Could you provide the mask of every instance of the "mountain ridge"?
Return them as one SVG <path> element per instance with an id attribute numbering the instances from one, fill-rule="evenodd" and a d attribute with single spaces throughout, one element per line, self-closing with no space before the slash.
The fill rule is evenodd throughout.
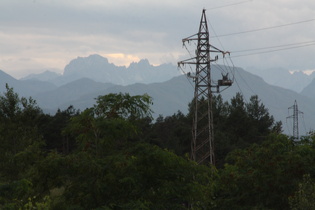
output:
<path id="1" fill-rule="evenodd" d="M 98 82 L 119 84 L 120 85 L 128 85 L 136 83 L 145 83 L 147 84 L 157 82 L 162 82 L 172 78 L 181 74 L 176 67 L 171 64 L 163 64 L 156 66 L 151 65 L 147 59 L 142 59 L 138 62 L 134 62 L 130 63 L 129 67 L 121 66 L 117 66 L 114 64 L 109 62 L 108 59 L 97 54 L 94 54 L 87 57 L 78 57 L 72 60 L 65 66 L 63 74 L 58 76 L 54 75 L 51 79 L 47 79 L 47 72 L 41 73 L 42 74 L 30 75 L 22 79 L 25 80 L 33 80 L 35 79 L 43 81 L 47 81 L 57 86 L 61 86 L 65 84 L 69 83 L 81 78 L 88 78 Z"/>
<path id="2" fill-rule="evenodd" d="M 39 94 L 56 101 L 61 98 L 68 99 L 64 101 L 60 100 L 57 105 L 55 102 L 48 102 L 50 111 L 58 108 L 65 109 L 71 105 L 78 109 L 83 110 L 95 104 L 95 99 L 100 95 L 104 95 L 111 93 L 127 92 L 133 95 L 148 93 L 153 99 L 153 108 L 155 118 L 159 115 L 168 116 L 174 114 L 179 110 L 185 114 L 188 112 L 188 104 L 192 101 L 194 89 L 192 80 L 183 75 L 181 75 L 164 82 L 160 82 L 148 84 L 138 83 L 127 85 L 121 85 L 96 82 L 90 79 L 82 79 L 57 88 L 54 92 L 48 92 Z M 240 68 L 235 68 L 235 80 L 233 85 L 229 88 L 221 93 L 224 100 L 229 101 L 239 91 L 242 95 L 247 103 L 252 95 L 257 95 L 261 101 L 277 121 L 282 121 L 284 130 L 288 133 L 291 125 L 287 120 L 288 114 L 288 107 L 292 106 L 296 99 L 301 110 L 311 116 L 315 115 L 313 108 L 315 105 L 315 101 L 294 91 L 275 86 L 270 85 L 257 75 L 250 73 Z M 308 125 L 305 131 L 315 127 L 313 120 L 305 116 L 305 124 Z M 220 77 L 219 67 L 213 67 L 213 78 Z M 65 92 L 69 92 L 70 96 L 58 97 Z M 34 97 L 41 105 L 42 98 L 38 97 Z M 91 87 L 91 90 L 83 90 L 87 86 Z M 71 91 L 65 91 L 65 87 L 70 87 Z M 70 92 L 72 91 L 83 94 L 74 94 Z M 93 88 L 97 83 L 99 88 Z"/>
<path id="3" fill-rule="evenodd" d="M 0 85 L 4 93 L 5 80 L 8 80 L 9 86 L 22 96 L 31 96 L 37 101 L 39 106 L 45 111 L 53 114 L 58 108 L 65 109 L 72 104 L 77 109 L 83 110 L 95 104 L 95 99 L 100 95 L 104 95 L 109 93 L 128 92 L 131 94 L 142 94 L 147 93 L 154 99 L 153 104 L 154 118 L 160 114 L 167 116 L 176 113 L 178 110 L 186 114 L 188 111 L 188 105 L 193 98 L 194 86 L 192 79 L 188 78 L 184 75 L 179 75 L 172 77 L 168 75 L 167 80 L 163 81 L 147 83 L 133 81 L 133 84 L 114 84 L 115 81 L 110 73 L 112 83 L 103 81 L 96 81 L 91 78 L 79 78 L 69 82 L 63 77 L 65 84 L 56 85 L 49 82 L 30 80 L 17 80 L 0 70 L 0 75 L 2 79 Z M 292 106 L 296 99 L 300 110 L 306 113 L 305 121 L 306 127 L 304 131 L 315 128 L 315 121 L 310 117 L 315 116 L 314 106 L 315 108 L 315 98 L 303 95 L 291 90 L 268 84 L 261 77 L 240 68 L 235 68 L 234 74 L 234 84 L 229 88 L 221 93 L 225 101 L 230 100 L 238 91 L 242 94 L 247 103 L 252 95 L 257 95 L 261 101 L 274 117 L 278 121 L 282 121 L 287 134 L 291 125 L 288 121 L 288 107 Z M 137 70 L 136 66 L 153 66 L 145 59 L 131 65 L 123 71 L 127 71 L 134 68 L 137 71 L 143 72 L 141 68 Z M 167 66 L 161 65 L 157 68 L 152 68 L 145 73 L 154 75 L 153 70 L 157 74 L 163 74 L 168 71 Z M 213 65 L 212 68 L 212 79 L 215 80 L 221 78 L 221 71 L 222 67 Z M 126 73 L 119 76 L 121 80 L 129 79 L 129 74 Z M 83 58 L 79 61 L 90 63 L 94 60 L 93 55 L 89 61 Z M 96 57 L 106 63 L 108 60 L 98 56 Z M 147 78 L 143 74 L 142 79 Z M 160 71 L 159 68 L 166 68 Z M 70 76 L 72 72 L 68 72 Z M 84 71 L 89 70 L 85 68 Z"/>
<path id="4" fill-rule="evenodd" d="M 78 57 L 70 61 L 65 67 L 62 75 L 48 71 L 38 74 L 28 75 L 20 80 L 35 80 L 46 81 L 58 86 L 60 86 L 84 77 L 92 79 L 98 82 L 108 82 L 123 85 L 128 85 L 136 83 L 143 83 L 148 84 L 156 82 L 162 82 L 172 78 L 181 74 L 177 69 L 177 67 L 171 64 L 163 64 L 156 66 L 151 65 L 147 59 L 142 59 L 137 62 L 131 62 L 129 66 L 117 66 L 109 61 L 108 59 L 97 54 L 93 54 L 87 57 Z M 287 69 L 281 68 L 270 68 L 264 69 L 252 67 L 245 70 L 259 76 L 265 80 L 268 84 L 277 86 L 292 90 L 296 92 L 301 93 L 306 86 L 310 84 L 315 77 L 315 72 L 308 74 L 301 71 L 295 71 L 291 72 Z"/>
<path id="5" fill-rule="evenodd" d="M 54 84 L 47 82 L 36 80 L 18 80 L 1 70 L 0 71 L 0 91 L 1 93 L 6 91 L 6 85 L 7 83 L 9 87 L 13 87 L 15 91 L 22 95 L 26 97 L 29 97 L 35 94 L 51 90 L 57 87 Z"/>
<path id="6" fill-rule="evenodd" d="M 312 82 L 311 81 L 315 78 L 315 72 L 312 73 L 308 75 L 302 71 L 297 71 L 291 72 L 287 69 L 281 68 L 271 68 L 263 69 L 251 67 L 251 68 L 246 69 L 247 71 L 252 73 L 261 77 L 269 84 L 281 87 L 292 90 L 299 93 L 308 85 Z"/>

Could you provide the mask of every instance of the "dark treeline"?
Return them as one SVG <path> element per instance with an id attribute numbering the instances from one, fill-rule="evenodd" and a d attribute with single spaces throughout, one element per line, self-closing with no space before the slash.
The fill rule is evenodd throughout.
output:
<path id="1" fill-rule="evenodd" d="M 7 91 L 0 96 L 0 209 L 217 209 L 315 209 L 315 186 L 314 182 L 315 170 L 315 138 L 312 132 L 298 143 L 281 133 L 281 123 L 274 120 L 257 96 L 252 96 L 249 102 L 245 102 L 239 93 L 228 102 L 224 102 L 220 96 L 213 97 L 213 109 L 215 136 L 215 148 L 216 166 L 198 165 L 189 159 L 191 137 L 192 109 L 190 105 L 188 115 L 179 112 L 167 117 L 160 116 L 153 122 L 150 107 L 152 100 L 149 95 L 110 94 L 98 97 L 93 107 L 80 111 L 71 106 L 65 110 L 59 110 L 53 115 L 44 114 L 33 99 L 21 97 L 7 85 Z"/>

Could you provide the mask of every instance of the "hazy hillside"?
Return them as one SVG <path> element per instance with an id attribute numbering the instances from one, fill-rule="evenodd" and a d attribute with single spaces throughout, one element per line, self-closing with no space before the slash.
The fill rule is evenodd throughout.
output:
<path id="1" fill-rule="evenodd" d="M 5 90 L 5 86 L 6 82 L 9 86 L 9 87 L 13 87 L 15 91 L 19 93 L 20 95 L 28 97 L 33 96 L 39 93 L 48 91 L 52 90 L 56 88 L 56 86 L 48 82 L 28 80 L 22 81 L 16 79 L 11 76 L 0 70 L 0 91 L 2 94 Z"/>
<path id="2" fill-rule="evenodd" d="M 247 71 L 261 77 L 269 84 L 281 87 L 292 90 L 299 93 L 300 92 L 311 82 L 314 77 L 315 79 L 315 74 L 308 75 L 302 72 L 295 72 L 291 74 L 288 69 L 280 68 L 271 68 L 267 69 L 255 68 L 248 68 Z"/>
<path id="3" fill-rule="evenodd" d="M 95 98 L 99 95 L 104 95 L 108 93 L 127 92 L 131 94 L 142 94 L 147 93 L 153 97 L 154 101 L 153 109 L 155 118 L 161 113 L 165 116 L 173 114 L 179 110 L 186 114 L 188 110 L 188 103 L 192 100 L 194 91 L 193 82 L 188 80 L 186 76 L 182 75 L 165 82 L 149 84 L 136 84 L 124 86 L 118 85 L 110 85 L 107 87 L 101 85 L 93 91 L 93 87 L 88 92 L 84 91 L 83 84 L 81 90 L 79 81 L 68 85 L 60 87 L 54 91 L 48 92 L 44 94 L 46 98 L 51 98 L 55 100 L 60 96 L 69 91 L 76 91 L 77 94 L 68 94 L 72 97 L 60 97 L 66 99 L 58 101 L 59 106 L 54 109 L 60 108 L 65 109 L 71 104 L 82 110 L 95 104 Z M 241 92 L 244 96 L 245 100 L 249 101 L 250 96 L 257 95 L 278 121 L 282 120 L 284 129 L 288 134 L 292 128 L 292 121 L 286 117 L 293 114 L 288 113 L 288 107 L 292 106 L 296 99 L 300 110 L 304 112 L 305 116 L 300 119 L 300 133 L 302 134 L 315 127 L 313 116 L 315 116 L 315 101 L 309 98 L 290 90 L 267 84 L 262 78 L 247 72 L 239 68 L 235 68 L 235 80 L 233 86 L 229 88 L 221 93 L 225 100 L 230 100 L 237 92 Z M 217 68 L 213 68 L 213 78 L 219 77 L 219 72 Z M 89 80 L 88 83 L 91 88 L 93 85 L 93 81 Z M 42 99 L 38 98 L 39 104 Z M 71 90 L 72 87 L 76 90 Z M 51 105 L 49 108 L 53 109 Z M 51 102 L 50 105 L 55 103 Z"/>
<path id="4" fill-rule="evenodd" d="M 21 80 L 30 80 L 47 81 L 52 81 L 61 76 L 61 75 L 55 72 L 51 71 L 47 71 L 49 70 L 45 71 L 39 74 L 31 74 L 27 76 L 20 79 Z"/>
<path id="5" fill-rule="evenodd" d="M 177 67 L 171 64 L 164 64 L 157 66 L 153 66 L 147 59 L 143 59 L 138 62 L 134 62 L 129 65 L 129 67 L 121 66 L 117 66 L 109 62 L 107 58 L 106 58 L 96 54 L 86 57 L 79 57 L 70 61 L 69 63 L 64 69 L 63 76 L 50 71 L 46 71 L 40 74 L 32 74 L 20 80 L 29 80 L 46 81 L 59 86 L 69 83 L 81 78 L 89 78 L 97 82 L 110 83 L 122 85 L 128 85 L 138 83 L 150 84 L 156 82 L 163 82 L 181 74 L 177 69 Z M 268 84 L 292 90 L 299 93 L 315 78 L 315 73 L 308 75 L 302 72 L 295 72 L 291 74 L 288 69 L 280 68 L 270 68 L 266 69 L 253 67 L 245 70 L 263 78 Z"/>
<path id="6" fill-rule="evenodd" d="M 5 91 L 5 84 L 8 83 L 10 85 L 15 86 L 20 82 L 14 78 L 1 70 L 0 71 L 0 88 L 1 92 Z"/>
<path id="7" fill-rule="evenodd" d="M 33 96 L 37 101 L 40 107 L 44 108 L 43 109 L 53 113 L 59 108 L 66 108 L 70 105 L 72 105 L 69 101 L 76 100 L 84 95 L 92 95 L 97 91 L 106 89 L 114 85 L 113 84 L 96 82 L 90 79 L 82 78 L 75 81 L 49 91 L 37 94 Z M 62 107 L 62 104 L 68 104 L 64 107 Z M 88 108 L 88 106 L 82 107 L 82 109 Z"/>
<path id="8" fill-rule="evenodd" d="M 179 110 L 186 114 L 188 110 L 188 103 L 192 100 L 194 91 L 193 82 L 184 75 L 178 76 L 164 82 L 159 82 L 148 84 L 138 83 L 130 85 L 120 85 L 108 83 L 97 82 L 91 79 L 82 78 L 59 87 L 56 87 L 47 82 L 41 82 L 28 80 L 24 81 L 18 81 L 1 71 L 1 87 L 4 91 L 4 80 L 7 80 L 17 92 L 24 96 L 32 95 L 43 110 L 53 113 L 59 108 L 64 109 L 71 105 L 78 109 L 83 110 L 94 105 L 96 96 L 103 95 L 110 93 L 129 92 L 131 95 L 148 93 L 154 100 L 153 109 L 155 118 L 160 114 L 166 116 L 171 115 Z M 234 85 L 221 93 L 225 100 L 230 100 L 237 92 L 241 92 L 244 96 L 245 100 L 249 101 L 250 96 L 257 95 L 269 110 L 277 121 L 282 120 L 284 129 L 288 134 L 292 129 L 292 123 L 291 119 L 287 119 L 288 116 L 293 114 L 288 112 L 288 107 L 292 106 L 295 100 L 297 100 L 300 111 L 304 112 L 304 117 L 300 119 L 300 133 L 305 135 L 305 132 L 315 128 L 314 115 L 315 117 L 315 100 L 287 89 L 267 84 L 263 79 L 240 68 L 236 68 L 234 74 Z M 212 79 L 221 78 L 220 69 L 213 65 L 212 72 Z M 134 65 L 149 65 L 145 62 L 140 62 Z M 127 76 L 126 75 L 120 79 L 124 80 Z"/>
<path id="9" fill-rule="evenodd" d="M 179 110 L 184 113 L 188 113 L 188 103 L 192 100 L 193 96 L 193 87 L 189 83 L 185 76 L 179 76 L 167 81 L 162 83 L 144 84 L 139 83 L 131 85 L 125 86 L 115 85 L 103 90 L 98 90 L 90 94 L 86 94 L 75 100 L 65 102 L 61 107 L 64 109 L 70 105 L 68 104 L 73 104 L 77 108 L 82 110 L 87 107 L 91 107 L 95 102 L 95 98 L 100 95 L 105 95 L 109 93 L 129 92 L 132 95 L 144 94 L 147 93 L 153 98 L 153 104 L 152 108 L 154 112 L 153 116 L 156 117 L 160 114 L 167 116 L 171 115 L 175 113 Z"/>
<path id="10" fill-rule="evenodd" d="M 313 79 L 311 83 L 304 88 L 301 92 L 302 95 L 315 99 L 315 79 Z"/>

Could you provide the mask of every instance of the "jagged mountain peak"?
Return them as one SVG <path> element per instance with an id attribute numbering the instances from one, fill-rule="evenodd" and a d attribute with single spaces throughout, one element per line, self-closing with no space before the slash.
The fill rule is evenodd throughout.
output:
<path id="1" fill-rule="evenodd" d="M 75 60 L 74 58 L 71 62 L 70 60 L 70 64 L 72 62 L 85 62 L 96 61 L 100 62 L 109 63 L 108 59 L 107 58 L 102 56 L 98 54 L 93 54 L 86 57 L 84 57 L 78 56 Z"/>
<path id="2" fill-rule="evenodd" d="M 130 63 L 129 67 L 127 68 L 129 69 L 133 69 L 141 67 L 143 68 L 143 67 L 147 68 L 148 67 L 152 67 L 152 65 L 150 64 L 148 59 L 142 59 L 138 62 L 134 62 Z"/>
<path id="3" fill-rule="evenodd" d="M 44 73 L 37 75 L 30 75 L 20 80 L 36 80 L 47 81 L 52 83 L 57 86 L 60 86 L 79 79 L 82 78 L 88 78 L 98 82 L 111 83 L 121 85 L 126 85 L 138 83 L 143 83 L 147 84 L 157 82 L 162 82 L 170 79 L 181 74 L 174 65 L 170 64 L 164 64 L 157 66 L 151 65 L 148 59 L 142 59 L 137 62 L 132 62 L 129 67 L 121 66 L 117 66 L 112 63 L 110 63 L 108 59 L 100 55 L 96 54 L 93 54 L 86 57 L 78 57 L 72 60 L 65 66 L 63 74 L 58 76 L 52 75 L 48 75 L 48 73 Z"/>
<path id="4" fill-rule="evenodd" d="M 305 72 L 301 71 L 292 71 L 288 69 L 282 68 L 278 67 L 280 68 L 273 68 L 263 69 L 251 68 L 247 70 L 261 77 L 269 84 L 281 87 L 292 90 L 296 92 L 301 92 L 303 89 L 305 87 L 310 83 L 313 77 L 311 75 L 307 75 Z"/>
<path id="5" fill-rule="evenodd" d="M 132 62 L 128 68 L 124 66 L 116 66 L 115 64 L 109 63 L 108 59 L 96 54 L 85 57 L 79 57 L 71 61 L 65 68 L 62 80 L 69 82 L 76 80 L 83 77 L 92 79 L 98 82 L 108 82 L 120 85 L 125 85 L 137 83 L 141 82 L 142 83 L 162 82 L 180 74 L 176 71 L 176 67 L 171 65 L 155 66 L 151 65 L 147 59 L 142 59 L 138 62 Z"/>
<path id="6" fill-rule="evenodd" d="M 114 67 L 114 65 L 109 63 L 107 58 L 101 56 L 96 54 L 94 54 L 87 57 L 78 57 L 75 59 L 71 60 L 69 64 L 67 64 L 64 70 L 64 75 L 67 76 L 69 75 L 81 73 L 81 74 L 88 73 L 92 71 L 97 71 L 103 68 L 110 68 Z"/>

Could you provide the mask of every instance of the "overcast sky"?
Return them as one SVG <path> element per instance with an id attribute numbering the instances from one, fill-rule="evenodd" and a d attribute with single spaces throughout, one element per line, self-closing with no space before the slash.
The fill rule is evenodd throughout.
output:
<path id="1" fill-rule="evenodd" d="M 211 35 L 220 37 L 211 37 L 211 43 L 215 46 L 232 52 L 231 57 L 235 65 L 250 70 L 251 67 L 259 68 L 282 67 L 291 70 L 315 70 L 315 0 L 222 0 L 218 1 L 212 0 L 0 0 L 0 69 L 17 78 L 33 73 L 38 73 L 48 69 L 53 69 L 62 74 L 65 65 L 78 56 L 83 57 L 93 54 L 100 54 L 116 65 L 127 65 L 131 62 L 146 58 L 154 65 L 171 62 L 175 64 L 180 60 L 189 57 L 180 40 L 197 32 L 202 11 L 205 7 Z M 256 52 L 251 49 L 261 49 Z"/>

